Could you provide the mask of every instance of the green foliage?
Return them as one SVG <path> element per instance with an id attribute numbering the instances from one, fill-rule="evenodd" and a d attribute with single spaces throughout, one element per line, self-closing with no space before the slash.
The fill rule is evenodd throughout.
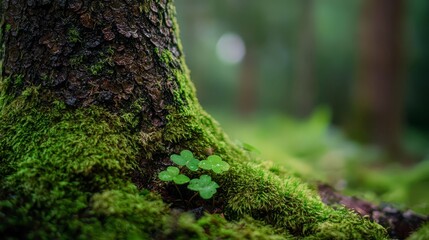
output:
<path id="1" fill-rule="evenodd" d="M 216 239 L 220 238 L 239 239 L 281 239 L 282 235 L 273 235 L 274 230 L 250 218 L 237 222 L 230 222 L 217 215 L 207 215 L 197 221 L 191 215 L 172 213 L 159 197 L 137 189 L 134 184 L 130 183 L 126 173 L 132 170 L 135 164 L 133 158 L 138 152 L 131 136 L 120 117 L 106 112 L 99 108 L 94 107 L 83 109 L 68 109 L 63 102 L 55 101 L 50 105 L 42 107 L 36 102 L 25 102 L 34 98 L 34 91 L 29 91 L 29 95 L 21 96 L 2 107 L 0 114 L 0 163 L 0 235 L 5 238 L 20 239 L 168 239 L 174 237 L 180 239 Z"/>
<path id="2" fill-rule="evenodd" d="M 105 63 L 104 61 L 100 61 L 90 66 L 88 69 L 92 75 L 98 75 L 103 69 Z"/>
<path id="3" fill-rule="evenodd" d="M 275 240 L 294 239 L 291 235 L 284 230 L 278 229 L 255 220 L 250 217 L 245 217 L 239 221 L 228 221 L 219 215 L 215 214 L 211 215 L 207 214 L 197 220 L 190 214 L 182 214 L 178 216 L 172 216 L 169 220 L 167 226 L 169 226 L 164 232 L 167 239 L 171 239 L 186 240 L 190 239 L 195 240 L 221 239 L 240 240 L 244 239 L 255 240 Z"/>
<path id="4" fill-rule="evenodd" d="M 111 212 L 102 212 L 95 193 L 104 194 L 113 191 L 109 196 L 113 198 L 117 195 L 121 196 L 110 202 L 106 199 L 102 201 L 106 209 L 112 210 L 117 205 L 124 211 L 124 206 L 136 207 L 135 200 L 138 191 L 129 189 L 130 184 L 126 176 L 135 164 L 133 159 L 136 154 L 136 144 L 131 141 L 130 135 L 118 117 L 95 107 L 75 110 L 67 109 L 58 100 L 41 108 L 36 98 L 38 94 L 34 91 L 28 91 L 2 107 L 0 114 L 0 191 L 0 232 L 2 236 L 16 232 L 20 238 L 51 239 L 55 238 L 68 239 L 96 237 L 101 233 L 108 239 L 121 238 L 121 234 L 126 233 L 127 226 L 140 230 L 144 220 L 139 220 L 132 216 L 123 219 L 124 215 L 134 214 L 134 210 L 117 214 L 118 210 Z M 144 205 L 145 199 L 138 197 L 141 201 Z M 101 223 L 98 218 L 107 220 Z M 157 211 L 163 211 L 156 207 Z"/>
<path id="5" fill-rule="evenodd" d="M 261 220 L 278 228 L 288 229 L 290 233 L 300 236 L 305 236 L 310 239 L 385 239 L 386 233 L 383 227 L 375 223 L 369 221 L 344 208 L 333 209 L 323 204 L 315 191 L 310 189 L 309 186 L 298 179 L 292 176 L 281 178 L 253 164 L 247 163 L 239 163 L 228 171 L 227 176 L 219 180 L 223 189 L 227 189 L 225 197 L 227 202 L 225 215 L 230 219 L 239 219 L 245 216 L 250 216 L 255 219 Z"/>
<path id="6" fill-rule="evenodd" d="M 344 210 L 338 211 L 325 207 L 310 189 L 295 177 L 289 176 L 281 178 L 257 165 L 247 164 L 250 160 L 242 150 L 234 146 L 218 127 L 217 123 L 198 106 L 187 70 L 173 72 L 172 80 L 177 82 L 177 89 L 173 93 L 175 106 L 167 106 L 166 126 L 152 132 L 141 130 L 136 134 L 130 127 L 133 117 L 121 112 L 121 117 L 100 107 L 91 107 L 78 109 L 68 108 L 61 101 L 47 101 L 50 92 L 27 91 L 28 94 L 17 97 L 6 95 L 1 88 L 0 122 L 0 236 L 21 239 L 235 239 L 276 239 L 291 238 L 291 234 L 298 237 L 312 237 L 319 239 L 359 239 L 382 238 L 384 232 L 379 226 Z M 233 166 L 224 177 L 213 177 L 223 188 L 227 220 L 218 215 L 207 215 L 198 220 L 186 213 L 178 213 L 171 209 L 156 196 L 137 189 L 129 180 L 137 169 L 149 174 L 155 168 L 139 169 L 141 159 L 159 160 L 155 155 L 167 153 L 170 147 L 181 149 L 197 149 L 200 153 L 210 148 Z M 145 179 L 152 179 L 152 175 L 144 175 Z M 42 104 L 36 99 L 44 99 Z"/>
<path id="7" fill-rule="evenodd" d="M 159 56 L 161 61 L 167 65 L 169 65 L 172 60 L 173 62 L 174 57 L 172 53 L 167 49 L 161 50 L 159 48 L 155 48 L 155 53 Z"/>
<path id="8" fill-rule="evenodd" d="M 17 85 L 21 85 L 24 81 L 23 75 L 19 74 L 17 75 L 15 75 L 14 84 Z"/>
<path id="9" fill-rule="evenodd" d="M 135 158 L 139 152 L 135 139 L 122 118 L 96 107 L 81 109 L 68 109 L 61 101 L 54 101 L 52 105 L 42 107 L 31 101 L 44 94 L 29 91 L 29 95 L 21 96 L 14 100 L 7 100 L 6 106 L 2 108 L 0 122 L 0 160 L 0 235 L 15 232 L 22 234 L 16 238 L 63 239 L 126 239 L 135 236 L 142 239 L 152 238 L 166 239 L 176 236 L 186 239 L 214 239 L 218 238 L 245 239 L 250 235 L 255 239 L 273 239 L 288 238 L 290 234 L 274 235 L 272 229 L 283 229 L 296 236 L 314 237 L 314 239 L 380 239 L 385 235 L 382 228 L 345 210 L 334 210 L 323 205 L 315 193 L 295 177 L 289 176 L 281 178 L 255 164 L 250 164 L 248 158 L 237 149 L 225 150 L 221 143 L 216 147 L 223 159 L 237 159 L 224 176 L 215 178 L 217 185 L 222 186 L 226 220 L 210 215 L 197 221 L 186 215 L 171 213 L 162 201 L 137 190 L 129 181 L 128 173 L 135 170 Z M 199 189 L 216 189 L 213 180 L 207 181 L 207 177 L 200 177 Z M 259 221 L 257 225 L 242 221 L 248 216 Z"/>
<path id="10" fill-rule="evenodd" d="M 68 34 L 68 41 L 72 43 L 76 43 L 81 41 L 81 39 L 79 31 L 76 27 L 73 27 L 69 29 Z"/>
<path id="11" fill-rule="evenodd" d="M 90 73 L 95 76 L 101 74 L 106 66 L 111 65 L 113 60 L 112 61 L 113 52 L 114 54 L 113 48 L 110 47 L 100 52 L 99 55 L 99 60 L 95 63 L 91 65 L 87 68 Z M 106 69 L 105 71 L 107 74 L 111 74 L 114 72 L 110 69 Z"/>
<path id="12" fill-rule="evenodd" d="M 188 189 L 199 192 L 200 196 L 204 199 L 210 199 L 215 194 L 217 190 L 215 189 L 219 188 L 219 186 L 216 182 L 212 181 L 211 177 L 207 175 L 203 175 L 198 179 L 192 179 L 188 185 Z"/>
<path id="13" fill-rule="evenodd" d="M 411 234 L 411 236 L 406 240 L 424 240 L 428 239 L 429 233 L 429 223 L 427 223 L 422 226 L 415 232 Z"/>
<path id="14" fill-rule="evenodd" d="M 5 32 L 9 32 L 11 29 L 11 25 L 10 24 L 6 24 L 5 28 Z"/>
<path id="15" fill-rule="evenodd" d="M 220 174 L 229 170 L 230 167 L 229 164 L 222 160 L 219 156 L 215 155 L 214 155 L 207 157 L 207 160 L 203 160 L 199 163 L 199 167 L 205 170 L 211 170 L 216 173 L 219 174 Z"/>
<path id="16" fill-rule="evenodd" d="M 163 181 L 173 181 L 177 184 L 184 184 L 189 182 L 191 180 L 187 176 L 183 174 L 179 174 L 179 170 L 180 171 L 177 167 L 170 166 L 165 170 L 159 173 L 159 179 Z"/>
<path id="17" fill-rule="evenodd" d="M 187 150 L 182 150 L 184 151 L 181 151 L 180 155 L 173 154 L 170 158 L 174 163 L 180 166 L 186 166 L 189 170 L 193 171 L 197 171 L 199 166 L 200 161 L 194 157 L 191 151 Z"/>
<path id="18" fill-rule="evenodd" d="M 194 179 L 190 180 L 186 175 L 180 173 L 179 168 L 170 166 L 166 170 L 162 171 L 158 174 L 158 178 L 163 181 L 173 181 L 177 184 L 183 184 L 189 182 L 188 189 L 199 192 L 200 196 L 204 199 L 209 199 L 213 197 L 217 190 L 216 189 L 220 187 L 216 182 L 212 180 L 210 176 L 205 174 L 201 175 L 199 179 Z M 179 155 L 173 154 L 170 158 L 174 163 L 182 167 L 186 166 L 189 170 L 198 172 L 199 168 L 206 170 L 211 170 L 216 173 L 220 174 L 229 170 L 229 164 L 222 160 L 219 156 L 215 155 L 210 156 L 205 160 L 200 161 L 196 159 L 191 151 L 187 150 L 183 150 Z"/>
<path id="19" fill-rule="evenodd" d="M 72 67 L 76 67 L 80 65 L 83 61 L 83 57 L 84 59 L 83 55 L 76 55 L 78 56 L 74 56 L 69 59 L 70 64 Z"/>

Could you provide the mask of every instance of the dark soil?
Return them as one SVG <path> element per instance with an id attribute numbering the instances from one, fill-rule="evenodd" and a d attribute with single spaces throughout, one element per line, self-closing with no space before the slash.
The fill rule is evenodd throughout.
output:
<path id="1" fill-rule="evenodd" d="M 362 216 L 366 216 L 386 228 L 390 237 L 396 239 L 406 239 L 413 231 L 417 230 L 420 226 L 428 221 L 429 217 L 420 215 L 410 210 L 402 211 L 388 204 L 384 204 L 376 205 L 367 201 L 355 197 L 345 196 L 338 192 L 330 186 L 325 184 L 318 184 L 318 192 L 324 203 L 330 206 L 342 205 L 349 209 L 351 209 Z"/>

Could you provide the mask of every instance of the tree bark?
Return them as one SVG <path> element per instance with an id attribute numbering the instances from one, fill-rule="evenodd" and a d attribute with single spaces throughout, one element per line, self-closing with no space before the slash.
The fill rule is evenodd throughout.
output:
<path id="1" fill-rule="evenodd" d="M 0 235 L 13 238 L 60 239 L 125 239 L 138 237 L 144 239 L 199 238 L 230 238 L 259 237 L 262 232 L 264 238 L 274 237 L 273 232 L 280 233 L 283 238 L 307 236 L 315 239 L 350 238 L 383 238 L 386 232 L 381 226 L 368 221 L 345 209 L 336 210 L 323 205 L 317 193 L 299 180 L 284 172 L 270 171 L 239 147 L 231 143 L 214 120 L 201 109 L 187 71 L 180 45 L 172 1 L 168 0 L 68 0 L 5 0 L 3 6 L 2 39 L 5 47 L 0 86 Z M 212 176 L 221 187 L 214 201 L 195 200 L 187 189 L 160 181 L 157 177 L 159 172 L 172 164 L 168 156 L 189 148 L 199 160 L 216 153 L 232 166 L 226 174 Z M 187 214 L 171 210 L 168 206 L 185 211 L 199 209 L 222 213 L 229 222 L 215 215 L 208 215 L 197 221 Z M 259 221 L 247 220 L 246 216 Z"/>
<path id="2" fill-rule="evenodd" d="M 151 138 L 144 144 L 153 148 L 155 144 L 150 141 L 162 142 L 164 151 L 145 150 L 146 157 L 150 159 L 155 151 L 158 155 L 157 159 L 150 161 L 154 163 L 167 159 L 169 155 L 187 146 L 183 144 L 194 134 L 191 130 L 183 136 L 169 135 L 165 131 L 178 130 L 168 126 L 167 116 L 178 115 L 185 118 L 183 113 L 198 105 L 192 84 L 187 80 L 187 70 L 183 62 L 183 55 L 176 33 L 177 26 L 174 18 L 174 9 L 169 1 L 77 1 L 8 1 L 4 3 L 6 10 L 5 17 L 6 23 L 10 25 L 10 30 L 5 33 L 6 53 L 4 58 L 3 79 L 18 78 L 23 80 L 12 82 L 5 91 L 5 95 L 16 97 L 29 87 L 39 87 L 43 92 L 43 98 L 48 102 L 54 100 L 63 102 L 71 109 L 98 106 L 112 113 L 128 112 L 133 108 L 134 131 L 139 132 L 145 136 L 160 132 L 164 139 Z M 202 150 L 213 146 L 202 140 Z M 207 125 L 214 124 L 210 118 L 206 117 Z M 147 164 L 149 159 L 140 159 L 141 164 Z M 177 138 L 173 141 L 169 141 L 165 138 Z"/>
<path id="3" fill-rule="evenodd" d="M 168 82 L 166 78 L 174 76 L 174 71 L 185 72 L 179 60 L 182 55 L 174 30 L 171 8 L 166 1 L 155 2 L 149 1 L 142 3 L 130 1 L 5 1 L 6 21 L 11 30 L 5 33 L 7 48 L 5 57 L 3 77 L 20 75 L 26 80 L 19 86 L 14 86 L 14 92 L 19 92 L 26 87 L 39 85 L 71 107 L 86 107 L 90 105 L 100 105 L 114 112 L 127 107 L 134 101 L 142 97 L 149 103 L 145 110 L 150 124 L 157 127 L 165 124 L 165 107 L 173 101 L 172 91 L 176 89 L 175 81 Z"/>

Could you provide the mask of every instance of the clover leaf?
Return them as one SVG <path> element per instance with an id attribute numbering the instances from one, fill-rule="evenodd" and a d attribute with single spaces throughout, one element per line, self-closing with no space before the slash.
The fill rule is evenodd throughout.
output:
<path id="1" fill-rule="evenodd" d="M 173 154 L 170 158 L 173 162 L 180 166 L 185 166 L 192 171 L 196 171 L 198 170 L 198 166 L 200 161 L 194 157 L 191 151 L 187 150 L 182 150 L 184 151 L 181 151 L 180 155 Z"/>
<path id="2" fill-rule="evenodd" d="M 228 163 L 222 160 L 219 156 L 215 155 L 211 155 L 205 160 L 200 161 L 199 166 L 201 168 L 207 170 L 211 170 L 219 174 L 223 172 L 228 171 L 230 167 Z"/>
<path id="3" fill-rule="evenodd" d="M 163 181 L 175 181 L 173 182 L 180 185 L 188 182 L 191 180 L 186 175 L 178 173 L 180 172 L 178 168 L 176 167 L 171 166 L 166 169 L 167 170 L 161 171 L 158 175 L 159 179 Z"/>
<path id="4" fill-rule="evenodd" d="M 188 189 L 195 191 L 198 191 L 200 196 L 204 199 L 209 199 L 217 192 L 216 188 L 219 188 L 219 186 L 216 182 L 212 181 L 210 176 L 206 175 L 202 175 L 199 179 L 193 179 L 189 182 Z"/>

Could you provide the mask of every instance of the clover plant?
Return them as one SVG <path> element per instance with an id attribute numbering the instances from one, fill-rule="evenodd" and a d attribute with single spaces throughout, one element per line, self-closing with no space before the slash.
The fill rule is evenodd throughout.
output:
<path id="1" fill-rule="evenodd" d="M 215 189 L 219 188 L 219 186 L 216 182 L 212 181 L 211 177 L 207 175 L 203 175 L 198 179 L 193 179 L 189 182 L 188 189 L 195 191 L 198 191 L 201 197 L 205 199 L 209 199 L 215 194 L 217 190 Z"/>
<path id="2" fill-rule="evenodd" d="M 183 174 L 180 174 L 180 170 L 176 167 L 171 166 L 166 169 L 166 170 L 159 173 L 159 179 L 163 181 L 174 181 L 175 183 L 180 185 L 186 183 L 190 181 L 189 177 Z"/>
<path id="3" fill-rule="evenodd" d="M 222 160 L 219 156 L 215 155 L 211 155 L 205 160 L 201 161 L 195 158 L 191 151 L 187 150 L 182 150 L 180 155 L 174 154 L 170 157 L 171 161 L 181 167 L 180 168 L 173 166 L 169 166 L 166 170 L 162 171 L 158 174 L 159 179 L 167 182 L 172 181 L 176 184 L 184 184 L 189 182 L 188 189 L 198 192 L 200 196 L 204 199 L 211 199 L 216 192 L 219 186 L 216 182 L 212 180 L 211 176 L 206 174 L 200 175 L 200 178 L 191 179 L 180 171 L 185 168 L 186 168 L 192 171 L 197 171 L 201 169 L 203 170 L 212 171 L 217 174 L 220 174 L 229 170 L 230 167 L 228 163 Z"/>
<path id="4" fill-rule="evenodd" d="M 183 150 L 180 154 L 180 155 L 173 154 L 170 158 L 173 162 L 180 166 L 185 166 L 192 171 L 197 171 L 200 161 L 194 157 L 191 151 L 187 150 Z"/>
<path id="5" fill-rule="evenodd" d="M 219 174 L 229 170 L 229 164 L 222 160 L 219 156 L 215 155 L 212 155 L 208 157 L 207 160 L 203 160 L 199 163 L 199 167 L 205 170 L 211 170 L 216 173 Z"/>

